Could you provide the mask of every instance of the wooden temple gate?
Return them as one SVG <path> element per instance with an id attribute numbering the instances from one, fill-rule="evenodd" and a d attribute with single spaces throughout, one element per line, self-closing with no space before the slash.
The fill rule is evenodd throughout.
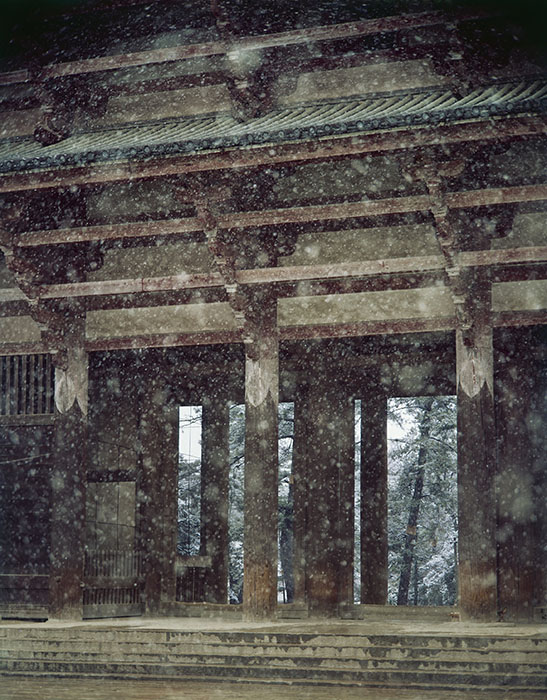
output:
<path id="1" fill-rule="evenodd" d="M 158 13 L 163 49 L 139 34 L 139 2 L 129 4 L 126 53 L 80 41 L 69 11 L 46 40 L 59 54 L 20 55 L 0 75 L 0 251 L 0 442 L 2 517 L 0 580 L 2 615 L 16 604 L 41 605 L 52 618 L 129 614 L 175 614 L 181 596 L 227 605 L 228 499 L 228 409 L 230 402 L 245 403 L 244 615 L 251 619 L 273 617 L 277 607 L 277 420 L 279 400 L 295 402 L 294 473 L 295 600 L 312 614 L 332 617 L 353 606 L 353 400 L 362 400 L 361 603 L 383 605 L 387 599 L 387 481 L 386 402 L 390 396 L 455 394 L 458 409 L 459 609 L 464 617 L 490 620 L 503 610 L 514 619 L 530 619 L 545 603 L 545 365 L 547 294 L 545 102 L 547 88 L 543 67 L 521 30 L 479 9 L 357 17 L 341 3 L 322 27 L 315 18 L 292 28 L 285 15 L 236 21 L 231 3 L 177 4 L 175 21 L 190 44 Z M 201 551 L 195 560 L 176 560 L 178 406 L 187 401 L 204 406 Z M 105 8 L 100 32 L 87 26 L 97 40 L 121 21 L 118 6 Z"/>

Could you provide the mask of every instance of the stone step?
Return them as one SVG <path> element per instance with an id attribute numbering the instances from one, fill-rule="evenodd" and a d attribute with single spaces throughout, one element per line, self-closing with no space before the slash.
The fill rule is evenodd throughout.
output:
<path id="1" fill-rule="evenodd" d="M 112 658 L 122 658 L 127 654 L 149 655 L 154 654 L 159 657 L 189 655 L 199 654 L 212 656 L 231 655 L 236 651 L 240 657 L 254 657 L 267 658 L 273 656 L 281 658 L 304 659 L 318 656 L 339 659 L 364 659 L 393 661 L 419 659 L 426 661 L 455 661 L 469 663 L 545 663 L 547 656 L 547 648 L 535 651 L 516 649 L 510 651 L 502 649 L 476 649 L 461 647 L 456 649 L 432 648 L 415 646 L 405 648 L 386 645 L 339 647 L 322 645 L 318 646 L 306 644 L 268 645 L 205 643 L 157 642 L 133 641 L 129 642 L 96 640 L 85 642 L 77 640 L 70 641 L 46 639 L 4 639 L 0 646 L 0 657 L 23 655 L 28 658 L 30 653 L 107 654 Z"/>
<path id="2" fill-rule="evenodd" d="M 0 604 L 0 620 L 25 620 L 44 621 L 48 619 L 48 611 L 47 606 L 40 605 L 8 603 L 10 604 Z"/>
<path id="3" fill-rule="evenodd" d="M 501 637 L 407 635 L 403 636 L 385 635 L 292 634 L 288 633 L 272 634 L 248 632 L 197 632 L 150 630 L 128 630 L 65 628 L 0 628 L 0 644 L 5 640 L 45 640 L 57 643 L 108 641 L 122 643 L 178 643 L 218 645 L 225 644 L 243 646 L 300 646 L 305 645 L 317 647 L 350 648 L 365 648 L 383 646 L 394 648 L 410 648 L 479 651 L 535 651 L 544 650 L 547 654 L 547 637 Z"/>
<path id="4" fill-rule="evenodd" d="M 0 627 L 0 675 L 47 675 L 61 677 L 96 677 L 125 678 L 226 680 L 306 684 L 345 683 L 354 685 L 434 688 L 464 686 L 468 688 L 523 688 L 528 692 L 545 690 L 547 675 L 547 638 L 542 635 L 455 635 L 428 633 L 392 635 L 341 633 L 341 627 L 329 632 L 314 633 L 265 629 L 249 630 L 206 630 L 119 628 L 115 626 L 85 627 L 68 624 L 62 627 L 56 625 Z"/>
<path id="5" fill-rule="evenodd" d="M 11 659 L 22 661 L 87 662 L 107 667 L 113 663 L 148 664 L 200 664 L 204 667 L 220 665 L 264 666 L 279 669 L 305 668 L 312 670 L 319 668 L 329 668 L 333 670 L 359 670 L 366 669 L 389 670 L 417 670 L 430 672 L 443 671 L 453 672 L 458 671 L 476 674 L 492 673 L 499 674 L 543 674 L 547 676 L 547 664 L 539 662 L 535 663 L 479 661 L 471 663 L 465 660 L 448 660 L 442 659 L 426 660 L 422 658 L 399 659 L 375 658 L 364 659 L 348 658 L 337 655 L 294 656 L 260 655 L 243 656 L 236 652 L 219 655 L 210 655 L 203 651 L 190 654 L 175 653 L 139 652 L 128 651 L 124 654 L 114 655 L 96 651 L 54 651 L 26 650 L 15 657 L 4 651 L 0 651 L 0 669 Z"/>
<path id="6" fill-rule="evenodd" d="M 388 684 L 371 681 L 367 682 L 323 679 L 301 679 L 297 684 L 293 681 L 277 677 L 266 677 L 261 679 L 240 677 L 232 678 L 227 676 L 210 679 L 216 683 L 224 683 L 231 684 L 236 683 L 240 686 L 250 685 L 256 689 L 257 684 L 269 687 L 295 686 L 325 688 L 332 687 L 334 692 L 339 688 L 360 688 L 398 689 L 416 692 L 423 690 L 432 690 L 431 686 L 420 684 L 392 682 Z M 512 698 L 520 697 L 535 698 L 545 698 L 545 688 L 525 686 L 512 685 L 510 689 L 501 687 L 498 690 L 500 699 L 510 693 Z M 158 680 L 172 683 L 180 683 L 181 691 L 187 683 L 199 683 L 209 680 L 200 675 L 177 677 L 164 677 Z M 108 680 L 121 680 L 129 682 L 139 682 L 151 680 L 149 676 L 128 673 L 123 676 L 110 676 Z M 469 686 L 451 683 L 444 685 L 435 685 L 434 690 L 445 690 L 455 692 L 469 692 Z M 99 680 L 104 680 L 103 674 L 72 674 L 64 673 L 61 677 L 72 680 L 84 679 Z M 36 680 L 58 677 L 52 674 L 36 672 L 31 675 Z M 13 678 L 27 678 L 29 674 L 13 671 L 3 676 Z M 488 693 L 488 697 L 492 697 L 492 693 L 496 692 L 496 688 L 484 689 Z M 481 694 L 476 697 L 482 698 L 482 692 L 480 688 L 472 688 Z"/>
<path id="7" fill-rule="evenodd" d="M 367 685 L 405 686 L 412 685 L 430 688 L 464 686 L 471 688 L 506 689 L 515 686 L 532 689 L 547 689 L 545 674 L 521 673 L 500 673 L 484 672 L 473 674 L 468 671 L 424 670 L 378 669 L 374 668 L 340 669 L 327 667 L 307 668 L 274 668 L 270 666 L 231 664 L 207 665 L 205 675 L 203 664 L 161 663 L 157 664 L 135 663 L 119 663 L 97 664 L 87 661 L 40 661 L 12 659 L 2 662 L 2 674 L 9 675 L 14 673 L 22 675 L 48 674 L 54 676 L 107 676 L 111 678 L 122 678 L 135 676 L 158 679 L 178 679 L 195 677 L 226 680 L 253 679 L 257 680 L 276 679 L 288 682 L 333 681 Z"/>

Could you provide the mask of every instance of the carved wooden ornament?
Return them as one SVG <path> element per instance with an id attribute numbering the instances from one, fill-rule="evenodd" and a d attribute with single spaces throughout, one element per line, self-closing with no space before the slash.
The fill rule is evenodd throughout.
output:
<path id="1" fill-rule="evenodd" d="M 459 357 L 458 366 L 458 383 L 464 393 L 471 398 L 478 394 L 486 383 L 490 394 L 493 394 L 493 357 L 491 345 L 491 332 L 489 327 L 476 332 L 475 342 L 471 344 L 466 344 L 462 330 L 456 330 L 457 353 Z"/>
<path id="2" fill-rule="evenodd" d="M 76 401 L 82 412 L 86 417 L 88 409 L 88 378 L 87 355 L 85 351 L 82 347 L 72 347 L 68 349 L 68 357 L 66 370 L 59 367 L 55 367 L 55 404 L 58 411 L 63 414 L 68 412 Z"/>
<path id="3" fill-rule="evenodd" d="M 269 357 L 262 356 L 258 361 L 248 356 L 246 360 L 246 400 L 255 408 L 261 406 L 268 398 L 269 393 L 272 401 L 277 401 L 278 393 L 278 360 L 276 354 Z"/>

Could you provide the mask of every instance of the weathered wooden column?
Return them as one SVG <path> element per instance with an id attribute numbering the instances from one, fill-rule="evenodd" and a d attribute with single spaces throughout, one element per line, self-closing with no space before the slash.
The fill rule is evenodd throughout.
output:
<path id="1" fill-rule="evenodd" d="M 205 602 L 227 604 L 228 600 L 228 507 L 229 485 L 229 400 L 219 389 L 213 388 L 212 395 L 205 398 L 203 402 L 202 423 L 201 497 L 200 555 L 211 557 L 211 566 L 205 571 L 204 584 Z"/>
<path id="2" fill-rule="evenodd" d="M 294 419 L 292 464 L 294 524 L 293 545 L 294 603 L 305 604 L 307 600 L 306 582 L 307 576 L 307 553 L 310 534 L 308 523 L 309 491 L 309 480 L 308 476 L 309 464 L 309 449 L 313 413 L 309 398 L 309 388 L 307 384 L 302 382 L 298 386 L 294 399 Z"/>
<path id="3" fill-rule="evenodd" d="M 277 300 L 267 291 L 254 291 L 247 294 L 245 313 L 245 385 L 246 425 L 244 494 L 244 579 L 243 598 L 244 614 L 247 619 L 274 617 L 277 604 L 278 443 L 278 351 Z"/>
<path id="4" fill-rule="evenodd" d="M 354 399 L 347 386 L 342 385 L 337 389 L 338 400 L 335 404 L 334 428 L 337 440 L 337 458 L 339 473 L 339 515 L 337 539 L 338 549 L 338 606 L 349 606 L 354 604 L 354 567 L 355 511 L 355 406 Z"/>
<path id="5" fill-rule="evenodd" d="M 361 555 L 361 604 L 387 605 L 388 567 L 387 506 L 388 491 L 387 480 L 387 399 L 379 383 L 371 381 L 361 401 L 361 511 L 360 515 L 361 531 L 360 551 Z"/>
<path id="6" fill-rule="evenodd" d="M 169 402 L 165 379 L 155 367 L 146 366 L 147 381 L 142 396 L 140 427 L 141 459 L 138 482 L 139 524 L 139 548 L 142 554 L 142 561 L 144 581 L 143 594 L 146 614 L 154 615 L 160 611 L 162 604 L 174 603 L 176 594 L 175 562 L 177 533 L 177 513 L 178 415 L 177 406 Z"/>
<path id="7" fill-rule="evenodd" d="M 83 612 L 83 593 L 85 548 L 85 523 L 87 444 L 88 370 L 88 357 L 83 345 L 84 337 L 84 317 L 75 317 L 67 324 L 64 340 L 65 347 L 55 355 L 55 413 L 54 450 L 51 473 L 51 507 L 50 534 L 49 617 L 61 619 L 81 619 Z"/>
<path id="8" fill-rule="evenodd" d="M 308 445 L 308 504 L 307 513 L 308 531 L 306 565 L 306 585 L 309 610 L 314 614 L 322 616 L 335 616 L 341 604 L 353 603 L 354 487 L 354 424 L 353 401 L 345 389 L 330 372 L 321 377 L 315 377 L 310 384 L 309 407 L 313 409 L 313 422 Z"/>
<path id="9" fill-rule="evenodd" d="M 463 618 L 482 620 L 494 620 L 497 612 L 496 579 L 496 517 L 495 474 L 496 468 L 493 381 L 493 347 L 490 320 L 491 295 L 489 279 L 476 273 L 467 277 L 467 312 L 471 327 L 456 329 L 457 402 L 458 480 L 458 503 L 459 605 Z"/>
<path id="10" fill-rule="evenodd" d="M 446 179 L 460 175 L 465 167 L 465 157 L 452 161 L 424 162 L 417 169 L 417 174 L 423 178 L 429 193 L 430 207 L 435 223 L 435 233 L 444 259 L 446 287 L 450 290 L 455 311 L 456 329 L 458 499 L 458 587 L 460 612 L 465 619 L 495 620 L 497 611 L 496 526 L 495 473 L 496 469 L 492 325 L 491 320 L 491 283 L 486 271 L 461 268 L 459 254 L 462 225 L 466 224 L 449 211 L 446 200 Z M 490 246 L 491 230 L 506 230 L 510 217 L 502 216 L 499 221 L 491 216 L 482 225 L 478 219 L 474 228 L 466 231 L 468 245 L 472 241 L 476 249 L 486 249 Z"/>
<path id="11" fill-rule="evenodd" d="M 507 329 L 502 332 L 502 348 L 496 353 L 496 392 L 498 451 L 497 495 L 498 499 L 498 604 L 501 619 L 508 621 L 532 621 L 535 608 L 544 602 L 546 561 L 543 553 L 545 518 L 547 507 L 545 501 L 545 470 L 547 441 L 545 437 L 545 381 L 542 371 L 545 362 L 540 345 L 530 329 Z"/>

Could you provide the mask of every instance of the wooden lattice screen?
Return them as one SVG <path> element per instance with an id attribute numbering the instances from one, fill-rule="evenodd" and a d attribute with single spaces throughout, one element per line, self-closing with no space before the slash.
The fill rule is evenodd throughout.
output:
<path id="1" fill-rule="evenodd" d="M 35 415 L 52 414 L 54 410 L 54 373 L 50 355 L 44 354 L 0 356 L 0 415 L 8 416 L 21 415 Z"/>
<path id="2" fill-rule="evenodd" d="M 133 615 L 139 615 L 142 611 L 140 593 L 141 589 L 142 563 L 142 558 L 140 553 L 132 551 L 110 550 L 93 550 L 86 552 L 84 576 L 85 581 L 84 594 L 84 616 L 88 618 Z"/>

